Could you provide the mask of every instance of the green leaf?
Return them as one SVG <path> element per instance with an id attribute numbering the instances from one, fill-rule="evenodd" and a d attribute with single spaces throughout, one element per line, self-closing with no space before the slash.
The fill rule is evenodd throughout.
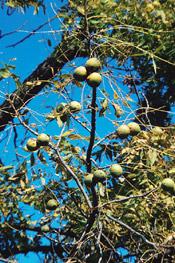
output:
<path id="1" fill-rule="evenodd" d="M 121 116 L 121 111 L 120 106 L 116 103 L 114 103 L 112 104 L 115 110 L 115 116 L 118 118 L 122 117 Z"/>
<path id="2" fill-rule="evenodd" d="M 90 22 L 90 23 L 95 25 L 101 23 L 101 21 L 92 19 L 88 21 Z"/>
<path id="3" fill-rule="evenodd" d="M 84 14 L 84 6 L 78 6 L 77 9 L 83 16 Z"/>
<path id="4" fill-rule="evenodd" d="M 11 74 L 9 70 L 7 69 L 1 68 L 0 71 L 0 76 L 2 76 L 2 78 L 6 78 L 10 76 Z"/>
<path id="5" fill-rule="evenodd" d="M 157 73 L 157 69 L 156 64 L 154 59 L 154 55 L 152 53 L 151 55 L 152 61 L 155 74 Z"/>
<path id="6" fill-rule="evenodd" d="M 37 155 L 40 161 L 46 165 L 47 165 L 46 159 L 41 151 L 38 151 Z"/>
<path id="7" fill-rule="evenodd" d="M 109 104 L 107 99 L 104 99 L 102 103 L 102 107 L 99 113 L 99 117 L 104 116 L 105 116 L 105 114 Z"/>
<path id="8" fill-rule="evenodd" d="M 20 180 L 20 185 L 22 190 L 26 189 L 25 188 L 25 182 L 22 180 Z"/>
<path id="9" fill-rule="evenodd" d="M 51 121 L 57 118 L 56 113 L 54 110 L 53 112 L 47 115 L 46 120 L 51 120 Z"/>

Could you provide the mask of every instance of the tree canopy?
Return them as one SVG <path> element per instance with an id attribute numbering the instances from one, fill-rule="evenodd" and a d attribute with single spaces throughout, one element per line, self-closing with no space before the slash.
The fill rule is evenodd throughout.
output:
<path id="1" fill-rule="evenodd" d="M 0 258 L 3 262 L 14 261 L 19 255 L 34 252 L 47 262 L 174 262 L 175 217 L 174 206 L 175 184 L 174 151 L 175 127 L 173 123 L 173 108 L 175 99 L 174 88 L 174 40 L 175 4 L 173 0 L 166 1 L 88 0 L 73 0 L 71 1 L 61 1 L 61 5 L 53 10 L 55 16 L 34 31 L 37 31 L 54 20 L 59 20 L 61 34 L 53 33 L 56 43 L 52 52 L 23 82 L 15 72 L 15 66 L 4 61 L 0 73 L 0 77 L 3 88 L 0 95 L 5 99 L 0 106 L 0 120 L 1 142 L 4 148 L 1 152 L 0 209 Z M 47 11 L 47 4 L 43 1 L 2 1 L 2 11 L 13 15 L 14 11 L 27 12 L 30 6 L 34 6 L 34 14 L 43 11 Z M 12 47 L 25 44 L 26 37 L 17 43 L 7 43 Z M 13 80 L 17 88 L 11 94 L 7 91 Z M 88 58 L 95 58 L 91 66 L 87 65 Z M 8 38 L 8 31 L 0 36 Z M 48 35 L 47 45 L 52 46 Z"/>

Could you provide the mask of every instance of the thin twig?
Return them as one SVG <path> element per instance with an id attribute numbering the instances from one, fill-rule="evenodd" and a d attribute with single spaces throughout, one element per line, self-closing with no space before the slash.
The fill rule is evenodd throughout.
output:
<path id="1" fill-rule="evenodd" d="M 100 242 L 102 234 L 102 228 L 103 230 L 101 221 L 98 222 L 99 230 L 99 231 L 97 239 L 96 245 L 99 249 L 100 255 L 100 259 L 99 257 L 98 263 L 101 263 L 102 261 L 103 252 L 102 249 Z"/>
<path id="2" fill-rule="evenodd" d="M 70 116 L 84 128 L 89 132 L 91 132 L 91 130 L 80 121 L 70 112 Z"/>
<path id="3" fill-rule="evenodd" d="M 38 136 L 38 133 L 36 132 L 27 125 L 25 124 L 26 123 L 22 121 L 24 120 L 22 120 L 16 110 L 17 117 L 21 124 L 32 133 L 36 136 Z"/>
<path id="4" fill-rule="evenodd" d="M 13 44 L 6 46 L 7 48 L 11 47 L 15 47 L 17 45 L 21 43 L 27 39 L 36 32 L 43 27 L 49 23 L 57 17 L 57 15 L 56 15 L 49 20 L 44 23 L 35 29 L 29 34 L 25 37 L 14 44 Z"/>
<path id="5" fill-rule="evenodd" d="M 150 108 L 149 103 L 145 95 L 143 94 L 145 93 L 141 93 L 145 100 L 146 104 L 146 106 L 145 115 L 149 124 L 149 125 L 151 128 L 152 130 L 152 126 L 148 116 L 148 112 L 149 108 Z"/>
<path id="6" fill-rule="evenodd" d="M 4 37 L 18 32 L 21 28 L 25 26 L 27 22 L 24 23 L 24 24 L 17 29 L 13 31 L 6 33 L 2 34 L 2 36 L 0 33 L 0 39 Z"/>
<path id="7" fill-rule="evenodd" d="M 117 253 L 117 257 L 120 258 L 121 256 L 114 246 L 112 244 L 109 239 L 108 239 L 104 233 L 102 233 L 102 236 L 106 241 L 111 248 L 116 255 Z"/>
<path id="8" fill-rule="evenodd" d="M 59 151 L 58 147 L 54 147 L 53 144 L 49 143 L 50 148 L 51 148 L 56 151 L 56 153 L 60 161 L 66 169 L 69 172 L 76 182 L 82 193 L 90 209 L 91 207 L 92 209 L 92 205 L 87 194 L 86 193 L 80 181 L 76 175 L 72 170 L 66 163 L 61 156 Z"/>
<path id="9" fill-rule="evenodd" d="M 126 224 L 119 220 L 113 217 L 106 213 L 104 214 L 111 220 L 117 223 L 122 226 L 126 229 L 127 229 L 131 232 L 135 234 L 143 240 L 144 242 L 153 247 L 157 250 L 158 249 L 156 245 L 154 244 L 156 243 L 151 242 L 147 239 L 140 233 L 135 230 Z"/>
<path id="10" fill-rule="evenodd" d="M 143 198 L 148 195 L 152 192 L 156 190 L 158 187 L 155 188 L 141 195 L 130 196 L 122 199 L 114 200 L 110 201 L 105 203 L 98 207 L 100 208 L 113 203 L 118 203 L 127 201 L 131 199 L 142 198 Z"/>
<path id="11" fill-rule="evenodd" d="M 0 258 L 0 262 L 13 263 L 15 263 L 15 261 L 12 261 L 8 259 Z"/>
<path id="12" fill-rule="evenodd" d="M 85 23 L 85 32 L 88 45 L 89 49 L 89 53 L 91 57 L 92 53 L 91 40 L 90 35 L 88 22 L 87 11 L 87 0 L 84 0 L 84 9 Z"/>
<path id="13" fill-rule="evenodd" d="M 109 137 L 115 134 L 117 132 L 115 131 L 114 131 L 110 133 L 105 136 L 95 144 L 94 143 L 93 149 L 96 147 L 103 141 Z"/>

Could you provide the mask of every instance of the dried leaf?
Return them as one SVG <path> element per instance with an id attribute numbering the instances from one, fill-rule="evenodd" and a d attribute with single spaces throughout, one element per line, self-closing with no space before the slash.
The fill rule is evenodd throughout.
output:
<path id="1" fill-rule="evenodd" d="M 118 100 L 119 97 L 118 96 L 117 92 L 115 90 L 114 93 L 114 99 Z"/>
<path id="2" fill-rule="evenodd" d="M 113 106 L 115 110 L 115 116 L 118 118 L 122 117 L 121 116 L 121 111 L 120 107 L 117 103 L 113 103 Z"/>

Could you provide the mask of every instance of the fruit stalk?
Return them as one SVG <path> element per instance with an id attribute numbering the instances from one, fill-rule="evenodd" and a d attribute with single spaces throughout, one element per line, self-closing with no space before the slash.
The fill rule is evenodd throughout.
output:
<path id="1" fill-rule="evenodd" d="M 91 106 L 92 110 L 91 115 L 91 126 L 90 141 L 87 152 L 87 159 L 86 157 L 87 165 L 87 172 L 90 173 L 91 173 L 91 165 L 92 167 L 91 160 L 91 155 L 94 143 L 95 138 L 96 122 L 96 95 L 97 91 L 96 87 L 94 88 L 93 89 L 93 93 Z"/>

